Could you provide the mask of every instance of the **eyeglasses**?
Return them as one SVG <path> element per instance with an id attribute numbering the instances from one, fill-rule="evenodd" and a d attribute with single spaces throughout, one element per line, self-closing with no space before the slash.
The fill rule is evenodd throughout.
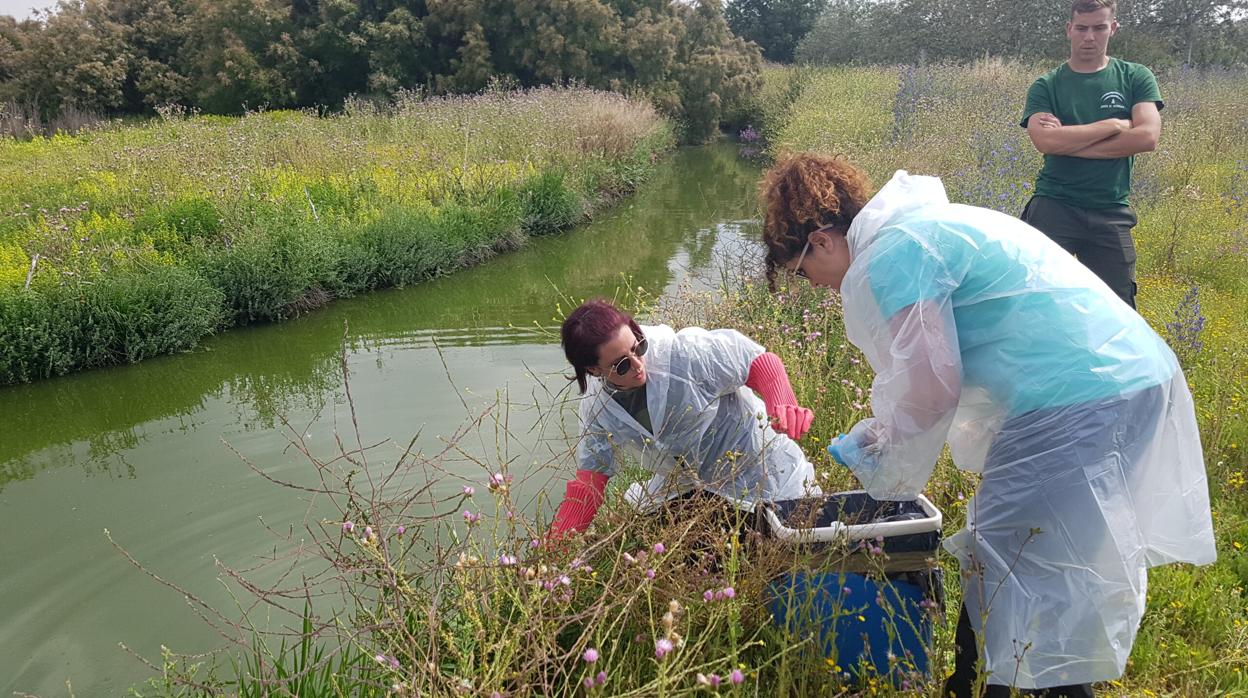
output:
<path id="1" fill-rule="evenodd" d="M 648 347 L 648 340 L 643 336 L 634 346 L 627 356 L 623 357 L 612 366 L 612 371 L 619 376 L 623 376 L 630 372 L 633 367 L 632 362 L 635 358 L 639 359 L 646 354 Z"/>
<path id="2" fill-rule="evenodd" d="M 798 258 L 796 266 L 791 269 L 794 275 L 800 278 L 809 279 L 808 275 L 802 268 L 802 264 L 804 257 L 808 251 L 811 243 L 809 236 Z"/>

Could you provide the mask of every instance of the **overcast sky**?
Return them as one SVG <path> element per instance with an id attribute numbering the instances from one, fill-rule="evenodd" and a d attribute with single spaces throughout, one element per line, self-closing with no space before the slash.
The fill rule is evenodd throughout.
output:
<path id="1" fill-rule="evenodd" d="M 22 20 L 31 16 L 31 8 L 46 8 L 54 6 L 57 0 L 0 0 L 0 15 L 12 15 Z"/>

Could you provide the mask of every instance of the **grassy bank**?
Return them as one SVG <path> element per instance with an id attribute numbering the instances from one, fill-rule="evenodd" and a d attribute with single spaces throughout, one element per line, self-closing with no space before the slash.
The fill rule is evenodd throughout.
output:
<path id="1" fill-rule="evenodd" d="M 301 112 L 256 113 L 238 119 L 170 113 L 148 124 L 28 141 L 0 140 L 0 384 L 19 382 L 191 348 L 206 335 L 232 325 L 285 319 L 341 297 L 377 288 L 417 283 L 522 244 L 526 237 L 566 228 L 639 184 L 657 156 L 673 144 L 672 127 L 647 105 L 607 93 L 575 89 L 542 89 L 431 100 L 401 99 L 387 108 L 358 102 L 339 115 L 323 117 Z"/>
<path id="2" fill-rule="evenodd" d="M 767 606 L 767 584 L 781 572 L 816 564 L 768 541 L 731 535 L 715 510 L 693 508 L 676 521 L 635 515 L 619 498 L 627 477 L 613 478 L 608 500 L 588 535 L 557 551 L 531 547 L 548 522 L 524 513 L 527 502 L 515 493 L 540 483 L 557 499 L 570 472 L 571 453 L 556 451 L 520 468 L 515 453 L 528 453 L 506 427 L 509 406 L 500 399 L 461 438 L 482 432 L 491 453 L 474 455 L 476 475 L 451 475 L 440 454 L 373 461 L 367 471 L 392 474 L 393 481 L 364 483 L 364 453 L 346 459 L 311 453 L 334 515 L 320 517 L 288 542 L 330 571 L 312 582 L 313 592 L 338 600 L 339 613 L 316 613 L 300 634 L 331 655 L 300 695 L 827 695 L 936 697 L 941 678 L 952 669 L 954 617 L 926 610 L 936 629 L 929 678 L 906 670 L 906 656 L 884 659 L 901 671 L 895 682 L 868 675 L 854 682 L 839 658 L 824 656 L 809 633 L 775 627 Z M 1169 566 L 1150 573 L 1149 606 L 1126 676 L 1099 689 L 1106 696 L 1248 696 L 1248 550 L 1248 494 L 1243 403 L 1248 384 L 1248 326 L 1236 312 L 1246 303 L 1245 248 L 1246 75 L 1185 74 L 1161 77 L 1169 105 L 1161 151 L 1139 158 L 1141 311 L 1177 349 L 1198 402 L 1220 557 L 1209 567 Z M 768 93 L 786 101 L 762 124 L 772 150 L 805 149 L 844 153 L 866 166 L 879 184 L 896 168 L 942 175 L 953 199 L 1018 212 L 1039 162 L 1016 123 L 1023 92 L 1037 69 L 987 63 L 967 68 L 826 70 L 799 76 L 796 98 L 789 78 Z M 836 295 L 801 287 L 770 294 L 757 280 L 758 251 L 723 276 L 734 283 L 715 294 L 688 295 L 654 306 L 632 297 L 622 303 L 675 326 L 737 327 L 785 358 L 799 401 L 817 414 L 813 432 L 802 442 L 828 491 L 853 488 L 853 477 L 830 463 L 822 448 L 829 438 L 869 413 L 870 370 L 845 339 Z M 211 660 L 171 660 L 153 694 L 209 692 L 177 681 L 190 673 L 217 692 L 286 696 L 300 657 L 275 651 L 277 640 L 260 636 L 244 642 L 248 668 L 236 677 L 213 672 Z M 945 513 L 947 534 L 960 527 L 976 480 L 944 460 L 926 491 Z M 959 604 L 956 569 L 944 555 L 948 609 Z M 566 422 L 552 408 L 537 433 L 556 434 Z M 834 571 L 860 552 L 819 563 Z M 854 600 L 840 611 L 852 618 L 868 600 Z M 287 626 L 304 623 L 296 607 Z"/>
<path id="3" fill-rule="evenodd" d="M 1245 486 L 1248 464 L 1243 453 L 1248 434 L 1243 405 L 1248 388 L 1248 326 L 1241 313 L 1248 301 L 1248 119 L 1248 72 L 1178 71 L 1158 76 L 1166 102 L 1159 150 L 1137 157 L 1133 203 L 1141 221 L 1136 229 L 1141 312 L 1179 354 L 1197 403 L 1219 547 L 1219 562 L 1205 569 L 1171 565 L 1150 574 L 1149 608 L 1125 678 L 1104 690 L 1111 695 L 1248 695 L 1248 550 L 1248 490 Z M 802 94 L 783 117 L 763 124 L 773 153 L 803 150 L 843 154 L 867 169 L 878 186 L 897 169 L 942 176 L 952 200 L 1019 214 L 1042 161 L 1018 125 L 1023 95 L 1041 67 L 989 62 L 967 67 L 833 68 L 806 74 Z M 934 477 L 932 489 L 953 527 L 964 521 L 955 495 L 966 491 L 962 477 L 946 462 Z M 808 390 L 827 381 L 802 381 Z"/>

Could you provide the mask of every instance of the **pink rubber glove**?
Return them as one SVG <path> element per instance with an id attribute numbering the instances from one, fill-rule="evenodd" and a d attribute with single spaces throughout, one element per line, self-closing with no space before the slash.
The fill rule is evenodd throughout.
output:
<path id="1" fill-rule="evenodd" d="M 567 483 L 565 497 L 558 510 L 550 531 L 550 538 L 557 538 L 571 531 L 581 531 L 589 526 L 604 498 L 605 487 L 609 478 L 605 474 L 583 469 L 576 471 L 576 478 Z"/>
<path id="2" fill-rule="evenodd" d="M 760 394 L 765 404 L 768 416 L 773 419 L 775 428 L 795 440 L 801 438 L 810 429 L 814 416 L 812 411 L 798 405 L 785 368 L 779 357 L 773 353 L 767 351 L 751 363 L 746 385 Z"/>

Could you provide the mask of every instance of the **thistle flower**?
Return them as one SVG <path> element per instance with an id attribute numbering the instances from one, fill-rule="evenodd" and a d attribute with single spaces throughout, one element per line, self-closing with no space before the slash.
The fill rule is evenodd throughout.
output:
<path id="1" fill-rule="evenodd" d="M 730 682 L 735 685 L 740 684 L 744 681 L 744 675 L 740 669 L 733 669 L 729 677 Z"/>
<path id="2" fill-rule="evenodd" d="M 586 649 L 582 656 L 584 661 L 591 664 L 596 662 L 599 658 L 599 653 L 596 649 L 591 647 Z"/>
<path id="3" fill-rule="evenodd" d="M 598 673 L 595 678 L 595 683 L 597 686 L 601 686 L 605 684 L 607 680 L 607 674 L 605 670 Z"/>
<path id="4" fill-rule="evenodd" d="M 657 659 L 662 659 L 669 653 L 673 651 L 674 647 L 672 641 L 667 638 L 659 638 L 655 644 L 655 655 Z"/>
<path id="5" fill-rule="evenodd" d="M 506 491 L 512 480 L 511 475 L 506 475 L 500 472 L 499 473 L 490 474 L 488 486 L 491 492 Z"/>
<path id="6" fill-rule="evenodd" d="M 354 523 L 351 521 L 345 521 L 342 525 L 342 531 L 345 533 L 351 533 L 354 528 Z"/>
<path id="7" fill-rule="evenodd" d="M 383 654 L 377 654 L 374 658 L 378 663 L 396 670 L 402 667 L 397 658 Z"/>
<path id="8" fill-rule="evenodd" d="M 398 525 L 396 529 L 396 533 L 401 536 L 405 534 L 406 530 L 405 526 L 401 525 Z"/>
<path id="9" fill-rule="evenodd" d="M 666 551 L 665 545 L 661 542 L 654 544 L 653 549 L 654 554 L 662 554 Z"/>
<path id="10" fill-rule="evenodd" d="M 462 515 L 466 523 L 470 526 L 477 523 L 481 519 L 481 514 L 478 512 L 472 512 L 469 510 L 463 510 Z"/>
<path id="11" fill-rule="evenodd" d="M 475 488 L 471 486 L 465 485 L 462 489 L 462 493 L 466 496 L 470 497 L 475 494 Z"/>
<path id="12" fill-rule="evenodd" d="M 702 685 L 708 686 L 714 689 L 718 688 L 721 683 L 722 679 L 716 674 L 705 675 L 701 673 L 697 673 L 697 682 Z"/>

